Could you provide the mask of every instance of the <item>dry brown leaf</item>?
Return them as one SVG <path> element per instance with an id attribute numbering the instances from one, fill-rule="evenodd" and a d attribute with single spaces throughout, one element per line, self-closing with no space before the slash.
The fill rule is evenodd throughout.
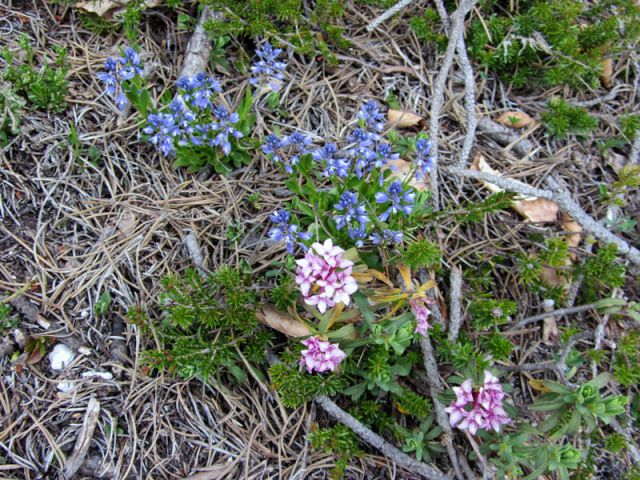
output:
<path id="1" fill-rule="evenodd" d="M 88 0 L 86 1 L 81 1 L 75 4 L 74 7 L 90 13 L 94 13 L 101 17 L 113 10 L 123 10 L 132 0 Z M 162 3 L 162 0 L 146 0 L 143 5 L 143 8 L 150 8 L 158 6 Z"/>
<path id="2" fill-rule="evenodd" d="M 530 222 L 541 223 L 556 222 L 559 209 L 558 205 L 549 199 L 537 198 L 535 199 L 518 201 L 514 202 L 513 208 Z"/>
<path id="3" fill-rule="evenodd" d="M 387 165 L 391 166 L 392 173 L 391 176 L 397 178 L 403 182 L 411 172 L 411 163 L 401 159 L 395 160 L 388 160 Z M 415 188 L 415 189 L 419 191 L 426 191 L 429 187 L 426 178 L 419 180 L 417 180 L 414 174 L 408 184 Z"/>
<path id="4" fill-rule="evenodd" d="M 496 122 L 501 124 L 507 127 L 517 129 L 523 128 L 533 123 L 533 119 L 526 113 L 517 111 L 511 112 L 506 112 L 496 119 Z"/>
<path id="5" fill-rule="evenodd" d="M 563 228 L 565 232 L 570 232 L 572 233 L 565 238 L 570 249 L 578 247 L 582 239 L 582 227 L 566 213 L 563 213 L 562 218 L 562 222 Z M 572 261 L 576 259 L 576 253 L 570 251 L 569 255 Z"/>
<path id="6" fill-rule="evenodd" d="M 560 209 L 556 203 L 547 199 L 532 197 L 516 197 L 516 199 L 513 204 L 513 209 L 530 222 L 542 223 L 555 222 Z M 471 169 L 497 176 L 503 175 L 489 165 L 482 154 L 478 153 L 475 157 L 471 165 Z M 482 181 L 484 186 L 493 193 L 501 192 L 503 189 L 489 182 Z M 513 180 L 518 183 L 524 184 L 524 183 Z"/>
<path id="7" fill-rule="evenodd" d="M 557 269 L 550 267 L 545 267 L 542 268 L 540 275 L 540 279 L 546 283 L 552 286 L 563 286 L 567 284 L 566 278 L 559 275 Z"/>
<path id="8" fill-rule="evenodd" d="M 256 317 L 258 321 L 284 334 L 294 338 L 307 336 L 311 335 L 309 328 L 301 322 L 293 319 L 286 313 L 278 310 L 274 307 L 270 305 L 261 305 L 256 312 Z"/>
<path id="9" fill-rule="evenodd" d="M 610 89 L 612 86 L 613 66 L 613 62 L 612 58 L 605 58 L 602 62 L 602 71 L 600 75 L 600 79 L 601 83 L 605 88 Z"/>
<path id="10" fill-rule="evenodd" d="M 391 124 L 397 128 L 409 128 L 419 126 L 422 128 L 426 128 L 426 120 L 422 117 L 413 113 L 393 109 L 389 109 L 387 113 L 388 119 L 388 123 Z"/>

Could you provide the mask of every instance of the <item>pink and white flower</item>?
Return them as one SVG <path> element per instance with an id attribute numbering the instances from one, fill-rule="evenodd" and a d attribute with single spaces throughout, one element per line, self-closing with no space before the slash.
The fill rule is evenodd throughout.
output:
<path id="1" fill-rule="evenodd" d="M 325 313 L 327 308 L 331 308 L 340 303 L 349 305 L 351 295 L 359 288 L 352 274 L 353 262 L 343 258 L 344 250 L 338 246 L 334 246 L 330 238 L 323 243 L 313 243 L 303 259 L 296 260 L 297 268 L 295 281 L 299 286 L 305 302 L 310 305 L 315 305 L 321 313 Z"/>
<path id="2" fill-rule="evenodd" d="M 311 337 L 301 342 L 308 348 L 301 351 L 300 365 L 305 366 L 309 373 L 317 372 L 322 373 L 328 371 L 334 371 L 347 355 L 339 348 L 338 344 L 332 344 L 327 341 L 323 341 L 318 337 Z"/>
<path id="3" fill-rule="evenodd" d="M 452 388 L 457 397 L 445 411 L 450 414 L 450 423 L 452 427 L 456 427 L 462 430 L 466 430 L 474 436 L 479 428 L 487 430 L 492 429 L 499 433 L 500 426 L 511 422 L 503 407 L 502 401 L 505 395 L 497 377 L 493 375 L 488 371 L 484 371 L 484 384 L 476 390 L 471 379 L 465 380 L 460 387 Z"/>
<path id="4" fill-rule="evenodd" d="M 415 332 L 420 334 L 425 337 L 428 335 L 427 331 L 430 326 L 428 320 L 431 314 L 431 312 L 427 306 L 430 302 L 425 298 L 414 298 L 409 300 L 411 310 L 415 317 L 417 321 L 417 326 Z"/>

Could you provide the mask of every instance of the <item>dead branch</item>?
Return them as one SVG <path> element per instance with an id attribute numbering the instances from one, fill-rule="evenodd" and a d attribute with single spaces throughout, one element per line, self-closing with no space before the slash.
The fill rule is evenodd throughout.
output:
<path id="1" fill-rule="evenodd" d="M 635 265 L 640 265 L 640 250 L 632 246 L 625 240 L 614 234 L 600 223 L 595 220 L 580 207 L 573 199 L 570 193 L 553 178 L 549 177 L 544 181 L 551 190 L 545 190 L 533 187 L 514 180 L 481 172 L 463 169 L 456 167 L 450 167 L 446 170 L 456 175 L 486 181 L 507 190 L 529 196 L 548 199 L 557 203 L 559 207 L 567 213 L 582 226 L 584 230 L 605 243 L 613 243 L 621 254 L 626 255 Z"/>
<path id="2" fill-rule="evenodd" d="M 373 20 L 366 28 L 367 32 L 371 32 L 377 28 L 381 24 L 391 17 L 399 12 L 415 0 L 402 0 L 384 12 Z"/>
<path id="3" fill-rule="evenodd" d="M 454 266 L 451 268 L 450 277 L 451 288 L 450 295 L 450 307 L 449 340 L 455 343 L 459 332 L 462 321 L 461 301 L 462 279 L 462 272 L 460 268 Z"/>
<path id="4" fill-rule="evenodd" d="M 318 396 L 315 401 L 331 417 L 335 420 L 345 425 L 355 433 L 361 440 L 382 453 L 399 466 L 419 475 L 426 479 L 443 480 L 448 480 L 448 477 L 437 468 L 433 466 L 415 460 L 408 455 L 389 443 L 380 436 L 368 428 L 359 421 L 336 405 L 332 400 L 325 396 Z"/>
<path id="5" fill-rule="evenodd" d="M 452 26 L 449 35 L 449 41 L 441 67 L 435 81 L 435 87 L 430 115 L 430 124 L 429 137 L 432 143 L 431 157 L 433 158 L 433 170 L 430 176 L 434 207 L 439 210 L 440 201 L 439 190 L 438 169 L 439 153 L 438 145 L 440 130 L 440 115 L 444 102 L 444 91 L 447 79 L 449 78 L 449 71 L 453 61 L 453 56 L 455 51 L 458 46 L 458 39 L 462 34 L 465 16 L 471 9 L 475 3 L 475 0 L 463 0 L 458 9 L 452 14 Z"/>

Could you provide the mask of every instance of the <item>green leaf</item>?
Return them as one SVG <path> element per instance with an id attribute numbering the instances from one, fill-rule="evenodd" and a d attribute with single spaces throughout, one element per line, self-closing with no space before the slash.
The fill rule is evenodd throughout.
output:
<path id="1" fill-rule="evenodd" d="M 109 310 L 112 300 L 112 298 L 109 292 L 105 292 L 101 294 L 98 300 L 95 304 L 94 309 L 95 314 L 99 316 L 107 314 Z"/>

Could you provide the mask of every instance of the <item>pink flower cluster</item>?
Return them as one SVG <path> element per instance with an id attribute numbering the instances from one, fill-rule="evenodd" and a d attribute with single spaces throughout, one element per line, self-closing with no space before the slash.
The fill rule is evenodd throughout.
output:
<path id="1" fill-rule="evenodd" d="M 309 373 L 317 372 L 320 373 L 328 371 L 334 371 L 342 360 L 347 356 L 339 347 L 338 344 L 332 344 L 326 341 L 321 340 L 317 337 L 311 337 L 301 342 L 308 348 L 301 351 L 302 358 L 300 360 L 300 365 L 305 366 Z"/>
<path id="2" fill-rule="evenodd" d="M 333 245 L 331 240 L 327 239 L 324 244 L 313 243 L 303 259 L 295 260 L 298 266 L 295 281 L 300 287 L 305 303 L 316 306 L 321 313 L 341 302 L 347 306 L 350 302 L 350 297 L 358 288 L 357 284 L 352 275 L 353 262 L 343 258 L 344 249 Z"/>
<path id="3" fill-rule="evenodd" d="M 484 384 L 479 389 L 475 390 L 471 379 L 465 380 L 460 387 L 453 387 L 456 398 L 445 411 L 450 414 L 450 423 L 452 427 L 456 427 L 462 430 L 467 430 L 474 436 L 479 428 L 487 430 L 492 429 L 498 432 L 501 425 L 508 424 L 510 420 L 503 408 L 502 401 L 505 395 L 498 379 L 488 371 L 484 371 Z"/>
<path id="4" fill-rule="evenodd" d="M 417 321 L 417 326 L 415 332 L 420 334 L 425 337 L 428 335 L 427 331 L 430 326 L 428 319 L 431 314 L 431 312 L 427 306 L 427 305 L 431 303 L 428 299 L 423 297 L 424 298 L 416 298 L 410 299 L 410 306 L 411 310 L 415 317 Z"/>

